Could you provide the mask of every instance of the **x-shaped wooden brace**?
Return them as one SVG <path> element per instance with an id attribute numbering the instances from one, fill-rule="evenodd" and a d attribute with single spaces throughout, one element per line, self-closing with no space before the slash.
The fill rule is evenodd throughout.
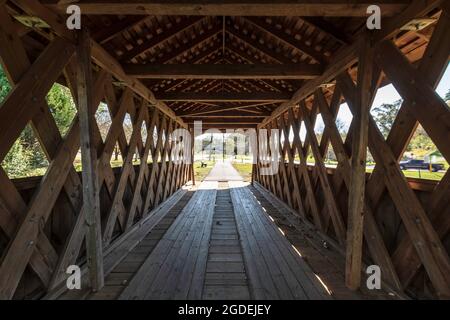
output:
<path id="1" fill-rule="evenodd" d="M 369 135 L 369 147 L 377 163 L 381 164 L 384 170 L 384 182 L 392 198 L 418 254 L 422 261 L 433 284 L 439 295 L 448 296 L 450 286 L 448 278 L 450 274 L 448 256 L 422 205 L 408 184 L 398 166 L 397 157 L 393 154 L 391 149 L 384 139 L 372 118 L 370 118 Z M 410 112 L 414 114 L 429 131 L 432 138 L 445 155 L 448 147 L 443 143 L 438 143 L 443 137 L 448 136 L 449 132 L 444 130 L 450 126 L 440 125 L 448 119 L 448 108 L 442 100 L 436 94 L 429 85 L 423 82 L 413 68 L 391 42 L 387 41 L 380 44 L 377 50 L 377 60 L 402 96 L 416 101 L 416 105 L 410 108 Z M 347 78 L 342 79 L 347 84 L 342 86 L 344 94 L 351 110 L 354 110 L 353 83 Z M 431 112 L 418 107 L 420 105 L 426 105 L 431 106 Z M 420 88 L 414 84 L 420 82 Z M 449 50 L 444 44 L 444 49 Z M 381 56 L 385 58 L 380 60 Z"/>

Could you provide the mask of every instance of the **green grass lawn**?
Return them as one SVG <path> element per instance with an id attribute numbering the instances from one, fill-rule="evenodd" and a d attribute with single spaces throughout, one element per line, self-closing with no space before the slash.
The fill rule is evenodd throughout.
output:
<path id="1" fill-rule="evenodd" d="M 423 179 L 440 181 L 443 177 L 445 174 L 445 172 L 432 172 L 424 170 L 418 171 L 402 170 L 403 174 L 408 178 L 412 178 Z M 371 172 L 374 170 L 372 169 L 366 169 L 366 172 Z"/>
<path id="2" fill-rule="evenodd" d="M 444 172 L 430 172 L 425 170 L 417 171 L 412 171 L 406 170 L 402 172 L 407 178 L 411 178 L 424 179 L 440 181 L 446 173 Z M 245 180 L 246 181 L 251 181 L 252 163 L 233 163 L 234 167 Z M 367 169 L 366 172 L 372 172 L 374 169 Z"/>
<path id="3" fill-rule="evenodd" d="M 201 161 L 195 161 L 194 164 L 194 174 L 196 183 L 199 183 L 203 181 L 203 180 L 209 173 L 213 167 L 215 163 L 214 161 L 205 161 L 203 162 L 207 164 L 207 167 L 202 168 L 201 165 Z"/>
<path id="4" fill-rule="evenodd" d="M 232 163 L 233 166 L 239 173 L 244 179 L 244 181 L 250 182 L 251 180 L 252 168 L 252 164 L 250 163 Z"/>

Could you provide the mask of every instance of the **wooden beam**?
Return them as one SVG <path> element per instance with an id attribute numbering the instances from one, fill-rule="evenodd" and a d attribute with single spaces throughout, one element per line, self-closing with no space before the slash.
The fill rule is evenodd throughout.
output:
<path id="1" fill-rule="evenodd" d="M 333 59 L 329 66 L 327 67 L 322 76 L 306 82 L 297 92 L 296 91 L 290 100 L 280 105 L 277 109 L 272 112 L 271 116 L 267 117 L 259 126 L 261 128 L 268 124 L 271 121 L 291 108 L 295 106 L 302 100 L 306 98 L 314 92 L 319 87 L 324 83 L 326 83 L 332 80 L 343 70 L 351 67 L 357 60 L 357 46 L 352 45 L 339 52 Z"/>
<path id="2" fill-rule="evenodd" d="M 223 114 L 228 111 L 241 110 L 234 113 L 238 116 L 243 114 L 246 115 L 242 111 L 246 109 L 245 111 L 250 112 L 248 108 L 252 108 L 260 106 L 262 104 L 252 104 L 250 105 L 243 105 L 221 106 L 214 106 L 206 108 L 193 111 L 187 111 L 178 113 L 182 117 L 189 116 L 216 117 L 221 115 L 219 114 Z M 255 110 L 255 112 L 252 111 L 250 116 L 263 116 L 268 113 L 264 110 Z"/>
<path id="3" fill-rule="evenodd" d="M 422 79 L 424 79 L 434 90 L 439 83 L 442 75 L 448 64 L 448 54 L 450 51 L 450 39 L 446 36 L 450 27 L 450 8 L 449 3 L 442 7 L 443 10 L 420 64 L 418 68 L 418 76 Z M 438 233 L 441 238 L 448 232 L 450 224 L 449 214 L 448 197 L 443 195 L 449 195 L 450 179 L 450 172 L 448 171 L 433 193 L 433 199 L 431 203 L 429 216 Z M 390 146 L 395 157 L 402 155 L 404 150 L 408 144 L 410 137 L 415 130 L 417 124 L 417 120 L 408 110 L 409 108 L 403 105 L 398 112 L 397 118 L 392 128 L 386 141 Z M 412 280 L 422 264 L 409 237 L 403 237 L 392 257 L 394 263 L 399 271 L 399 277 L 405 286 Z M 367 185 L 374 190 L 371 194 L 376 196 L 372 203 L 378 203 L 378 199 L 383 195 L 385 185 L 379 181 L 383 178 L 383 172 L 382 168 L 375 168 Z M 411 103 L 407 98 L 402 104 Z"/>
<path id="4" fill-rule="evenodd" d="M 289 95 L 284 93 L 270 92 L 241 93 L 215 93 L 193 92 L 178 92 L 174 93 L 170 92 L 160 93 L 156 96 L 158 100 L 167 101 L 188 101 L 193 102 L 197 101 L 208 102 L 253 102 L 258 101 L 277 102 L 281 102 L 289 100 Z"/>
<path id="5" fill-rule="evenodd" d="M 109 71 L 112 75 L 129 87 L 137 94 L 159 109 L 169 117 L 179 123 L 182 127 L 186 128 L 186 126 L 181 119 L 176 117 L 174 112 L 166 105 L 162 102 L 155 99 L 153 92 L 147 88 L 144 84 L 137 79 L 126 75 L 119 63 L 116 59 L 105 50 L 96 42 L 91 39 L 92 51 L 92 58 L 94 62 L 102 68 Z M 37 16 L 49 24 L 55 33 L 75 44 L 76 42 L 74 35 L 70 30 L 68 30 L 63 17 L 57 14 L 36 0 L 15 0 L 15 3 L 19 6 L 26 12 L 31 15 Z M 65 15 L 66 5 L 64 5 L 64 13 Z"/>
<path id="6" fill-rule="evenodd" d="M 352 41 L 351 40 L 349 35 L 345 34 L 343 30 L 341 30 L 331 23 L 327 21 L 320 17 L 302 17 L 301 19 L 306 23 L 311 26 L 317 29 L 331 37 L 337 41 L 345 45 L 350 45 Z"/>
<path id="7" fill-rule="evenodd" d="M 163 64 L 175 62 L 179 57 L 184 58 L 192 52 L 197 48 L 201 48 L 203 46 L 207 43 L 217 44 L 216 40 L 222 32 L 221 26 L 217 23 L 213 23 L 211 28 L 206 28 L 203 33 L 187 42 L 175 48 L 169 52 L 166 52 L 154 62 Z M 197 50 L 200 52 L 202 50 Z"/>
<path id="8" fill-rule="evenodd" d="M 127 1 L 115 0 L 90 0 L 77 3 L 84 14 L 115 14 L 134 15 L 138 14 L 161 15 L 192 15 L 215 16 L 336 16 L 341 17 L 346 16 L 365 17 L 367 8 L 374 1 L 364 0 L 355 1 L 333 0 L 319 0 L 315 1 L 307 0 L 284 0 L 275 2 L 262 0 L 228 1 L 224 3 L 218 3 L 212 0 L 203 1 L 193 0 L 189 1 L 171 0 L 164 1 L 144 0 Z M 377 0 L 375 3 L 381 7 L 381 11 L 384 16 L 391 16 L 402 11 L 410 1 L 406 0 Z M 65 11 L 67 4 L 46 0 L 44 3 L 48 4 L 51 8 L 58 9 L 62 12 Z"/>
<path id="9" fill-rule="evenodd" d="M 432 282 L 438 293 L 443 297 L 449 297 L 449 281 L 450 267 L 449 258 L 440 239 L 432 225 L 421 203 L 414 192 L 409 186 L 403 174 L 397 164 L 397 160 L 389 147 L 385 141 L 373 118 L 369 114 L 369 148 L 371 153 L 374 157 L 377 164 L 381 164 L 384 169 L 384 180 L 390 195 L 403 222 L 405 228 Z M 355 102 L 354 89 L 354 85 L 349 75 L 341 79 L 342 87 L 342 91 L 351 112 L 354 113 Z"/>
<path id="10" fill-rule="evenodd" d="M 235 124 L 231 123 L 223 124 L 209 124 L 205 123 L 202 125 L 202 129 L 204 130 L 213 129 L 223 130 L 224 129 L 250 129 L 248 128 L 256 129 L 256 125 L 252 124 Z M 190 127 L 193 128 L 193 124 L 191 124 Z"/>
<path id="11" fill-rule="evenodd" d="M 269 23 L 264 19 L 256 17 L 248 17 L 244 19 L 254 25 L 265 32 L 269 33 L 273 37 L 285 44 L 307 55 L 317 62 L 321 64 L 325 64 L 327 59 L 321 52 L 315 50 L 313 46 L 309 46 L 304 43 L 304 38 L 300 41 L 293 36 L 286 33 L 281 29 L 279 29 Z"/>
<path id="12" fill-rule="evenodd" d="M 149 18 L 148 16 L 132 16 L 123 19 L 117 22 L 114 22 L 111 26 L 99 28 L 96 32 L 92 34 L 92 38 L 101 44 L 107 43 L 109 41 L 113 39 L 120 34 L 130 29 L 134 26 L 141 23 Z"/>
<path id="13" fill-rule="evenodd" d="M 205 50 L 202 50 L 200 54 L 193 57 L 189 57 L 188 62 L 194 64 L 198 64 L 204 59 L 213 54 L 220 54 L 219 51 L 223 50 L 214 46 Z M 169 84 L 165 83 L 164 91 L 169 91 L 172 89 L 177 88 L 180 92 L 184 86 L 188 85 L 189 81 L 186 79 L 181 79 L 183 80 L 171 81 Z M 160 86 L 162 83 L 167 82 L 164 78 L 162 81 L 152 79 L 154 80 L 147 80 L 143 82 L 148 86 L 146 87 L 152 88 L 156 86 Z"/>
<path id="14" fill-rule="evenodd" d="M 128 64 L 124 66 L 125 72 L 129 75 L 138 78 L 180 79 L 190 78 L 191 79 L 312 79 L 322 74 L 322 68 L 318 65 L 304 63 L 296 64 L 277 65 L 271 64 L 235 64 L 237 65 L 229 64 Z"/>
<path id="15" fill-rule="evenodd" d="M 314 130 L 314 125 L 312 119 L 316 114 L 316 110 L 313 110 L 309 115 L 304 101 L 300 101 L 300 110 L 301 118 L 304 122 L 307 134 L 306 138 L 309 142 L 318 170 L 318 176 L 325 199 L 325 205 L 331 217 L 334 229 L 339 243 L 343 244 L 345 243 L 346 227 L 332 190 L 331 184 L 328 178 L 323 157 L 320 153 L 318 142 Z"/>
<path id="16" fill-rule="evenodd" d="M 121 173 L 115 188 L 115 193 L 113 197 L 113 203 L 108 214 L 103 230 L 103 242 L 105 245 L 109 245 L 112 239 L 113 233 L 123 200 L 123 195 L 127 186 L 127 180 L 130 174 L 133 169 L 132 162 L 135 152 L 140 134 L 145 113 L 144 112 L 146 107 L 143 103 L 139 109 L 138 113 L 133 124 L 133 130 L 128 144 L 127 153 L 123 154 L 124 158 L 124 164 L 122 168 Z"/>
<path id="17" fill-rule="evenodd" d="M 450 144 L 448 143 L 450 139 L 450 112 L 448 106 L 444 101 L 426 81 L 424 81 L 423 73 L 418 72 L 391 41 L 385 41 L 380 43 L 376 50 L 377 54 L 376 60 L 391 81 L 393 85 L 402 97 L 411 103 L 405 104 L 408 110 L 422 125 L 436 146 L 446 159 L 450 159 Z M 445 49 L 450 48 L 448 41 L 442 44 Z M 443 52 L 444 55 L 448 56 L 448 52 Z"/>
<path id="18" fill-rule="evenodd" d="M 21 71 L 23 74 L 19 83 L 14 86 L 0 107 L 0 161 L 2 161 L 26 125 L 38 110 L 38 108 L 53 84 L 61 73 L 62 70 L 72 56 L 75 48 L 69 43 L 63 39 L 58 38 L 52 41 L 26 72 Z M 6 68 L 7 72 L 15 73 L 22 68 L 20 64 L 23 62 L 23 58 L 17 50 L 18 58 L 16 61 L 16 65 Z M 6 55 L 7 47 L 1 47 L 0 52 L 2 55 Z M 10 75 L 10 79 L 15 78 Z M 52 68 L 48 67 L 52 64 Z"/>
<path id="19" fill-rule="evenodd" d="M 194 112 L 191 114 L 180 115 L 184 120 L 188 122 L 193 118 L 211 119 L 218 118 L 228 118 L 232 121 L 238 117 L 241 118 L 259 118 L 259 122 L 271 112 L 265 111 L 261 111 L 263 112 L 255 114 L 253 113 L 244 113 L 237 110 L 238 111 L 231 112 L 227 112 L 219 111 L 215 113 L 205 114 L 201 114 L 200 110 L 198 114 Z"/>
<path id="20" fill-rule="evenodd" d="M 95 42 L 91 40 L 92 46 L 92 58 L 94 62 L 104 69 L 108 71 L 118 79 L 124 82 L 126 86 L 127 86 L 144 99 L 154 105 L 170 118 L 178 122 L 181 126 L 185 127 L 185 125 L 181 119 L 177 117 L 173 111 L 164 103 L 155 98 L 153 92 L 148 89 L 144 84 L 137 79 L 133 77 L 128 76 L 124 71 L 120 65 L 117 60 L 110 55 L 105 49 Z"/>
<path id="21" fill-rule="evenodd" d="M 302 80 L 282 80 L 280 81 L 267 79 L 263 80 L 259 80 L 257 81 L 253 81 L 252 84 L 253 85 L 260 88 L 264 91 L 269 89 L 273 89 L 277 91 L 288 91 L 289 87 L 293 87 L 291 91 L 295 88 L 299 88 L 304 81 Z M 257 64 L 260 62 L 256 59 L 247 53 L 242 51 L 238 48 L 237 48 L 231 46 L 226 48 L 226 55 L 230 55 L 233 61 L 235 61 L 239 59 L 246 61 L 251 64 Z M 243 80 L 244 82 L 248 82 L 248 80 Z"/>
<path id="22" fill-rule="evenodd" d="M 256 38 L 252 37 L 252 34 L 247 33 L 243 34 L 243 30 L 239 29 L 239 26 L 234 24 L 230 19 L 227 19 L 227 23 L 230 27 L 226 29 L 226 32 L 233 37 L 238 39 L 253 49 L 269 58 L 278 62 L 282 64 L 291 64 L 293 60 L 285 56 L 282 52 L 278 52 L 268 47 L 266 43 L 260 43 Z"/>
<path id="23" fill-rule="evenodd" d="M 402 287 L 399 280 L 395 269 L 389 255 L 378 227 L 372 210 L 367 197 L 365 198 L 364 234 L 367 246 L 374 262 L 383 270 L 382 277 L 384 279 L 397 290 L 402 291 Z M 339 86 L 336 86 L 334 94 L 336 98 L 338 95 L 340 99 L 332 101 L 332 104 L 329 108 L 322 90 L 318 89 L 315 94 L 315 99 L 317 99 L 319 106 L 330 142 L 343 171 L 341 177 L 348 190 L 349 189 L 351 176 L 351 161 L 335 122 L 341 95 Z M 326 138 L 324 134 L 322 141 Z M 292 108 L 289 112 L 291 114 Z"/>
<path id="24" fill-rule="evenodd" d="M 274 119 L 291 108 L 297 105 L 302 100 L 309 96 L 319 87 L 323 84 L 331 81 L 342 72 L 350 67 L 357 62 L 358 55 L 357 40 L 352 45 L 343 47 L 333 57 L 322 76 L 308 81 L 294 94 L 291 100 L 280 105 L 277 109 L 273 111 L 271 116 L 268 117 L 257 127 L 262 128 Z M 422 16 L 434 9 L 438 7 L 442 0 L 433 0 L 429 1 L 415 1 L 411 4 L 397 16 L 385 22 L 383 28 L 373 33 L 372 42 L 377 43 L 383 40 L 395 36 L 400 30 L 398 29 L 413 18 Z"/>
<path id="25" fill-rule="evenodd" d="M 260 121 L 260 119 L 256 118 L 252 118 L 234 119 L 230 121 L 230 119 L 228 118 L 204 118 L 198 117 L 200 118 L 190 118 L 187 122 L 188 124 L 192 124 L 196 121 L 202 121 L 203 124 L 246 124 L 257 125 Z"/>
<path id="26" fill-rule="evenodd" d="M 189 17 L 174 25 L 170 29 L 165 30 L 161 33 L 157 34 L 150 39 L 145 41 L 141 44 L 134 47 L 130 50 L 124 53 L 120 58 L 121 61 L 127 61 L 131 60 L 140 55 L 151 50 L 162 43 L 173 39 L 178 35 L 184 32 L 191 27 L 204 19 L 204 17 Z"/>
<path id="27" fill-rule="evenodd" d="M 355 291 L 359 288 L 361 280 L 362 252 L 363 236 L 364 201 L 366 176 L 366 161 L 368 142 L 368 129 L 369 115 L 371 103 L 371 97 L 373 66 L 373 49 L 369 47 L 371 42 L 362 38 L 360 44 L 361 45 L 358 68 L 357 100 L 353 121 L 354 125 L 352 140 L 351 175 L 349 190 L 348 212 L 346 256 L 346 286 Z"/>
<path id="28" fill-rule="evenodd" d="M 93 291 L 97 291 L 104 286 L 103 263 L 100 219 L 100 206 L 97 165 L 97 150 L 94 144 L 94 134 L 93 130 L 95 119 L 92 92 L 93 88 L 91 62 L 90 37 L 88 32 L 85 28 L 80 34 L 80 40 L 77 50 L 77 85 L 79 112 L 81 150 L 82 165 L 83 203 L 87 230 L 86 235 L 86 252 L 89 274 L 90 284 Z"/>
<path id="29" fill-rule="evenodd" d="M 190 131 L 191 147 L 191 162 L 189 165 L 189 173 L 191 177 L 192 183 L 194 185 L 196 184 L 195 177 L 194 167 L 195 157 L 195 136 L 194 131 L 191 127 Z"/>

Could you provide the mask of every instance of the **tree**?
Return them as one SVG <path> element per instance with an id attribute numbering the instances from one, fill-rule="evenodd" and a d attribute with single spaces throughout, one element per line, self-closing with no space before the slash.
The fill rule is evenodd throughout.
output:
<path id="1" fill-rule="evenodd" d="M 20 136 L 12 146 L 8 153 L 1 164 L 6 173 L 12 178 L 20 177 L 26 175 L 27 169 L 29 165 L 29 153 L 25 151 L 22 135 Z M 11 89 L 11 86 L 5 73 L 0 64 L 0 103 L 2 103 L 9 93 Z"/>
<path id="2" fill-rule="evenodd" d="M 6 97 L 11 89 L 11 87 L 5 73 L 4 72 L 1 65 L 0 66 L 0 102 L 1 104 Z"/>
<path id="3" fill-rule="evenodd" d="M 444 99 L 446 102 L 446 103 L 450 105 L 450 88 L 449 90 L 446 94 Z"/>
<path id="4" fill-rule="evenodd" d="M 399 109 L 402 103 L 402 100 L 398 100 L 391 104 L 383 104 L 380 106 L 373 109 L 373 113 L 374 119 L 384 137 L 387 138 L 388 135 L 396 118 Z"/>
<path id="5" fill-rule="evenodd" d="M 407 151 L 411 151 L 417 154 L 417 153 L 421 154 L 436 150 L 436 148 L 432 140 L 427 133 L 420 124 L 418 126 L 416 130 L 416 131 L 411 139 L 410 143 L 407 148 Z"/>
<path id="6" fill-rule="evenodd" d="M 105 140 L 112 122 L 112 121 L 107 105 L 101 102 L 97 110 L 95 117 L 96 118 L 100 133 L 103 139 L 104 140 Z"/>
<path id="7" fill-rule="evenodd" d="M 336 119 L 336 127 L 339 133 L 341 133 L 341 134 L 345 132 L 346 125 L 345 122 L 340 119 Z"/>
<path id="8" fill-rule="evenodd" d="M 13 145 L 3 161 L 2 166 L 6 173 L 12 178 L 16 178 L 26 176 L 29 171 L 29 161 L 30 155 L 28 151 L 23 147 L 23 143 L 20 138 L 13 144 Z"/>
<path id="9" fill-rule="evenodd" d="M 347 136 L 347 127 L 346 123 L 342 120 L 338 118 L 337 117 L 335 124 L 336 122 L 336 127 L 343 141 L 345 141 L 345 140 Z"/>
<path id="10" fill-rule="evenodd" d="M 34 169 L 41 168 L 48 166 L 48 161 L 30 125 L 27 125 L 14 144 L 9 151 L 1 165 L 11 177 L 20 177 L 29 175 Z M 62 135 L 65 135 L 69 129 L 76 113 L 76 109 L 69 89 L 56 83 L 49 92 L 46 98 L 49 108 Z M 0 65 L 0 104 L 5 99 L 11 90 L 11 86 L 4 71 Z"/>
<path id="11" fill-rule="evenodd" d="M 62 135 L 65 135 L 69 129 L 75 116 L 76 112 L 76 108 L 71 96 L 70 90 L 68 88 L 58 84 L 55 84 L 49 92 L 46 98 L 48 104 L 52 114 L 59 129 Z"/>

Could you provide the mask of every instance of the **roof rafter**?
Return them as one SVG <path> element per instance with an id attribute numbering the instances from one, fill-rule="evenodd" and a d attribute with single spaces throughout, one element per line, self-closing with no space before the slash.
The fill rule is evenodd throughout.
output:
<path id="1" fill-rule="evenodd" d="M 155 106 L 170 118 L 174 120 L 184 127 L 186 126 L 182 119 L 178 118 L 173 111 L 163 102 L 156 99 L 152 91 L 151 91 L 141 82 L 137 79 L 126 75 L 118 61 L 112 56 L 102 47 L 98 43 L 91 39 L 91 53 L 93 61 L 101 67 L 106 69 L 119 80 L 121 81 L 138 95 Z M 26 13 L 39 17 L 52 27 L 55 33 L 73 43 L 77 43 L 73 33 L 68 30 L 63 18 L 47 8 L 38 1 L 14 0 Z"/>
<path id="2" fill-rule="evenodd" d="M 348 35 L 343 32 L 345 31 L 340 30 L 335 26 L 323 19 L 319 17 L 301 17 L 302 20 L 309 25 L 315 28 L 328 35 L 334 39 L 342 44 L 347 45 L 351 44 L 352 41 Z"/>
<path id="3" fill-rule="evenodd" d="M 199 36 L 194 39 L 195 41 L 191 43 L 191 42 L 186 43 L 186 45 L 180 47 L 172 51 L 168 55 L 164 55 L 161 59 L 159 59 L 154 63 L 168 63 L 172 61 L 181 56 L 187 52 L 195 48 L 221 33 L 222 29 L 220 26 L 216 25 Z"/>
<path id="4" fill-rule="evenodd" d="M 221 48 L 215 48 L 214 46 L 204 50 L 203 50 L 201 54 L 197 56 L 193 57 L 193 61 L 188 61 L 194 64 L 196 64 L 200 63 L 205 59 L 210 56 L 217 53 L 219 55 L 221 54 L 220 49 Z M 168 91 L 190 80 L 191 79 L 180 79 L 174 81 L 170 83 L 168 87 L 164 89 L 164 91 Z M 163 82 L 156 80 L 151 80 L 147 82 L 150 86 L 154 86 L 158 84 L 160 85 Z M 219 59 L 215 59 L 214 61 L 209 62 L 213 63 Z"/>
<path id="5" fill-rule="evenodd" d="M 245 43 L 249 46 L 258 51 L 262 54 L 268 57 L 281 63 L 289 64 L 293 63 L 292 60 L 271 50 L 264 45 L 248 36 L 244 35 L 240 32 L 233 26 L 232 26 L 226 30 L 227 33 L 234 37 L 239 39 L 243 42 Z M 229 20 L 228 23 L 230 23 Z"/>
<path id="6" fill-rule="evenodd" d="M 93 34 L 92 37 L 101 44 L 106 43 L 114 38 L 120 34 L 130 29 L 134 26 L 141 23 L 149 18 L 148 16 L 132 16 L 123 19 L 118 22 L 116 22 L 112 25 L 107 28 L 102 28 Z"/>
<path id="7" fill-rule="evenodd" d="M 226 50 L 240 57 L 245 60 L 251 64 L 256 64 L 260 62 L 255 59 L 255 58 L 251 56 L 247 53 L 238 48 L 228 46 L 227 45 Z M 296 86 L 297 88 L 300 86 L 301 82 L 300 80 L 280 80 L 292 86 Z M 273 83 L 273 81 L 267 80 L 261 80 L 266 83 L 270 86 L 274 87 L 280 91 L 284 91 L 285 90 L 278 85 Z"/>
<path id="8" fill-rule="evenodd" d="M 257 103 L 259 104 L 253 104 L 237 105 L 235 104 L 231 106 L 221 106 L 219 105 L 215 107 L 212 107 L 198 111 L 192 112 L 180 112 L 176 114 L 182 117 L 189 116 L 205 115 L 207 114 L 222 113 L 226 111 L 244 109 L 248 108 L 257 107 L 263 105 L 262 103 Z M 264 114 L 264 111 L 259 113 Z M 268 103 L 263 103 L 266 104 Z"/>
<path id="9" fill-rule="evenodd" d="M 216 102 L 241 102 L 250 101 L 248 102 L 256 101 L 279 102 L 288 101 L 290 98 L 290 94 L 271 92 L 238 93 L 229 94 L 223 93 L 199 92 L 168 92 L 157 94 L 157 99 L 164 101 L 193 101 Z M 222 85 L 222 83 L 218 83 L 218 85 Z"/>
<path id="10" fill-rule="evenodd" d="M 259 29 L 269 34 L 273 37 L 287 45 L 307 55 L 314 60 L 321 64 L 326 64 L 327 58 L 321 53 L 317 51 L 311 46 L 309 46 L 297 40 L 284 32 L 275 28 L 263 19 L 256 17 L 245 17 L 244 20 L 251 24 L 255 26 Z"/>
<path id="11" fill-rule="evenodd" d="M 152 49 L 169 40 L 174 38 L 181 33 L 197 24 L 205 19 L 204 17 L 190 17 L 183 19 L 180 23 L 175 25 L 171 28 L 167 29 L 161 33 L 146 41 L 127 52 L 119 59 L 122 61 L 127 61 L 131 60 L 140 55 Z"/>
<path id="12" fill-rule="evenodd" d="M 331 62 L 327 67 L 322 76 L 312 80 L 307 81 L 292 97 L 290 101 L 282 103 L 272 114 L 261 122 L 258 127 L 262 128 L 268 124 L 280 115 L 296 105 L 302 100 L 313 94 L 314 91 L 323 84 L 333 80 L 339 74 L 357 62 L 358 41 L 355 41 L 352 45 L 343 47 L 336 53 Z M 381 30 L 377 30 L 372 35 L 372 41 L 375 43 L 394 36 L 400 32 L 399 28 L 416 17 L 425 15 L 440 5 L 441 0 L 433 0 L 424 2 L 414 2 L 409 6 L 400 14 L 396 17 L 387 21 Z"/>

